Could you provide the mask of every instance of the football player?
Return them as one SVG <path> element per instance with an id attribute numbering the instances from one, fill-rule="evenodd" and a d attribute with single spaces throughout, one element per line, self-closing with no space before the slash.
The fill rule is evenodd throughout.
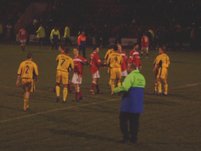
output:
<path id="1" fill-rule="evenodd" d="M 38 78 L 38 69 L 37 65 L 32 59 L 32 54 L 30 53 L 27 54 L 27 59 L 25 61 L 21 62 L 19 68 L 18 68 L 16 84 L 17 87 L 22 86 L 22 87 L 24 90 L 24 108 L 23 106 L 24 111 L 27 111 L 29 108 L 29 102 L 30 94 L 32 91 L 34 84 L 35 80 L 36 82 Z"/>

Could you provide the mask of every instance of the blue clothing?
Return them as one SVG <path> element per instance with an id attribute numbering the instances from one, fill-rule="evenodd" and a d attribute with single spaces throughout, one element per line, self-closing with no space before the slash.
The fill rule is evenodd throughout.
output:
<path id="1" fill-rule="evenodd" d="M 120 108 L 120 111 L 123 112 L 137 113 L 141 113 L 143 112 L 144 94 L 144 88 L 130 88 L 129 91 L 124 93 L 122 97 Z"/>
<path id="2" fill-rule="evenodd" d="M 146 82 L 144 76 L 138 71 L 140 70 L 134 70 L 126 77 L 122 85 L 123 86 L 118 87 L 114 89 L 114 93 L 123 92 L 124 92 L 124 96 L 123 94 L 122 99 L 120 109 L 121 112 L 138 113 L 142 113 L 143 111 L 144 90 L 144 89 Z"/>

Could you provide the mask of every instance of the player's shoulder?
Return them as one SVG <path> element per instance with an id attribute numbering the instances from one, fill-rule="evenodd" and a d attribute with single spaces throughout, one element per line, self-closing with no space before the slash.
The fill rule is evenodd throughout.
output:
<path id="1" fill-rule="evenodd" d="M 70 60 L 73 60 L 71 56 L 67 55 L 65 55 L 65 59 L 66 58 Z"/>
<path id="2" fill-rule="evenodd" d="M 30 63 L 37 67 L 38 66 L 36 62 L 32 60 L 31 59 Z"/>

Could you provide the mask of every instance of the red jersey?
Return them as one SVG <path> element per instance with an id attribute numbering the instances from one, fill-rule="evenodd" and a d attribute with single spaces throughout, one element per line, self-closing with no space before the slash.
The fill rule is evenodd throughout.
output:
<path id="1" fill-rule="evenodd" d="M 129 58 L 128 63 L 130 64 L 134 64 L 136 68 L 139 68 L 141 65 L 141 61 L 139 52 L 135 50 L 131 50 L 129 54 Z"/>
<path id="2" fill-rule="evenodd" d="M 26 30 L 23 28 L 21 28 L 18 32 L 18 36 L 19 40 L 26 40 L 28 35 L 27 34 Z"/>
<path id="3" fill-rule="evenodd" d="M 77 56 L 73 58 L 74 66 L 74 73 L 79 73 L 77 74 L 82 75 L 83 71 L 83 64 L 87 62 L 87 59 L 86 59 L 80 55 Z"/>
<path id="4" fill-rule="evenodd" d="M 81 33 L 78 37 L 77 41 L 78 45 L 79 46 L 80 46 L 82 42 L 86 42 L 86 36 L 82 34 Z"/>
<path id="5" fill-rule="evenodd" d="M 98 52 L 95 51 L 91 53 L 90 56 L 90 68 L 91 74 L 93 74 L 97 72 L 98 71 L 101 64 L 101 60 L 99 56 Z"/>
<path id="6" fill-rule="evenodd" d="M 144 35 L 143 37 L 142 35 L 141 42 L 141 47 L 145 48 L 149 46 L 149 40 L 148 36 Z"/>
<path id="7" fill-rule="evenodd" d="M 127 62 L 128 58 L 126 54 L 127 53 L 123 51 L 121 52 L 120 53 L 122 57 L 122 59 L 121 68 L 122 72 L 127 70 Z"/>

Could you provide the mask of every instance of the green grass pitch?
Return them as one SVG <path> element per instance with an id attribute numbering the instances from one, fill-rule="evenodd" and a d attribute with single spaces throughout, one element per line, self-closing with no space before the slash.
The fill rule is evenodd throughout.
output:
<path id="1" fill-rule="evenodd" d="M 201 150 L 201 55 L 200 51 L 195 52 L 178 50 L 169 52 L 171 63 L 169 73 L 169 96 L 165 97 L 152 95 L 154 79 L 153 81 L 152 64 L 157 53 L 156 51 L 150 52 L 149 58 L 142 59 L 143 63 L 142 73 L 144 74 L 147 81 L 147 85 L 145 91 L 145 110 L 140 122 L 139 140 L 138 144 L 134 145 L 129 144 L 125 145 L 117 143 L 121 138 L 121 134 L 119 128 L 118 112 L 119 108 L 120 96 L 111 96 L 107 84 L 108 77 L 106 72 L 106 68 L 101 69 L 100 87 L 103 94 L 91 96 L 89 93 L 90 81 L 89 67 L 85 66 L 82 90 L 85 97 L 79 105 L 73 101 L 74 95 L 70 93 L 67 104 L 55 103 L 55 95 L 51 90 L 55 84 L 55 71 L 56 65 L 55 58 L 58 52 L 51 51 L 49 47 L 28 46 L 27 49 L 33 52 L 33 56 L 39 67 L 40 76 L 37 85 L 36 91 L 31 98 L 30 106 L 32 111 L 25 113 L 23 111 L 22 90 L 15 87 L 16 74 L 19 63 L 26 57 L 26 52 L 22 52 L 17 45 L 0 45 L 0 71 L 1 69 L 0 80 L 0 151 L 121 151 L 125 150 L 146 151 L 190 151 Z M 106 50 L 101 50 L 102 58 Z"/>

